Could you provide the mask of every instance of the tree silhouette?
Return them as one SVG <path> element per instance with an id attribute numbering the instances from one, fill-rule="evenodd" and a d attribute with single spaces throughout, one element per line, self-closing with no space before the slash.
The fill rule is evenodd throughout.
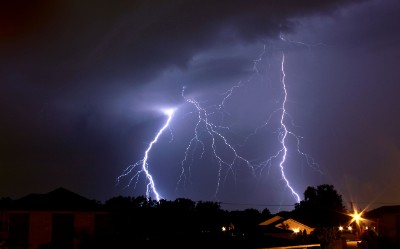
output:
<path id="1" fill-rule="evenodd" d="M 216 202 L 206 201 L 199 201 L 196 205 L 196 210 L 194 223 L 197 227 L 197 231 L 201 233 L 204 236 L 209 236 L 206 234 L 216 234 L 221 231 L 221 227 L 227 223 L 227 212 L 221 209 L 220 204 Z"/>
<path id="2" fill-rule="evenodd" d="M 263 220 L 264 220 L 268 219 L 272 217 L 272 215 L 269 209 L 267 208 L 266 208 L 262 210 L 261 215 Z"/>
<path id="3" fill-rule="evenodd" d="M 332 185 L 324 184 L 316 187 L 309 187 L 305 190 L 304 195 L 304 200 L 296 204 L 294 209 L 292 213 L 295 218 L 308 224 L 315 227 L 331 227 L 338 226 L 344 222 L 347 218 L 346 214 L 346 210 L 343 204 L 342 197 L 337 192 Z"/>

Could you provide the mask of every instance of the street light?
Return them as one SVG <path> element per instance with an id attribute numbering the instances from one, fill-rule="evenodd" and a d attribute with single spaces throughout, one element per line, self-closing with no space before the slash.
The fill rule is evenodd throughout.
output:
<path id="1" fill-rule="evenodd" d="M 362 212 L 358 213 L 358 211 L 356 210 L 354 210 L 354 213 L 350 215 L 352 218 L 352 219 L 350 223 L 355 222 L 357 222 L 355 223 L 359 226 L 360 225 L 360 221 L 363 219 L 362 216 Z"/>
<path id="2" fill-rule="evenodd" d="M 350 222 L 351 225 L 354 221 L 356 224 L 356 239 L 360 238 L 359 237 L 359 234 L 362 233 L 362 227 L 360 223 L 364 220 L 366 220 L 362 217 L 363 211 L 359 212 L 355 209 L 354 209 L 352 214 L 349 215 L 352 217 L 352 218 Z"/>

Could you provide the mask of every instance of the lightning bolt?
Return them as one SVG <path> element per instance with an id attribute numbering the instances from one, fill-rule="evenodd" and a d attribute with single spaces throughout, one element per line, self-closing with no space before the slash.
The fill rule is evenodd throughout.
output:
<path id="1" fill-rule="evenodd" d="M 285 167 L 284 165 L 286 161 L 287 151 L 286 140 L 288 133 L 293 134 L 289 132 L 285 123 L 285 118 L 287 115 L 286 108 L 287 96 L 287 92 L 285 80 L 286 75 L 285 72 L 284 68 L 285 58 L 283 53 L 282 52 L 281 70 L 282 76 L 281 81 L 283 89 L 283 95 L 284 93 L 282 104 L 280 120 L 281 129 L 280 136 L 280 142 L 282 146 L 282 148 L 279 153 L 282 153 L 282 159 L 279 164 L 280 169 L 282 178 L 285 182 L 291 193 L 296 199 L 298 203 L 300 202 L 300 198 L 296 191 L 293 188 L 290 183 L 285 174 Z"/>
<path id="2" fill-rule="evenodd" d="M 133 175 L 130 179 L 127 187 L 129 187 L 132 181 L 136 179 L 135 184 L 135 189 L 137 184 L 137 183 L 141 174 L 144 173 L 148 182 L 146 186 L 146 197 L 149 198 L 152 192 L 154 194 L 154 198 L 158 201 L 162 198 L 156 189 L 155 182 L 152 175 L 150 173 L 148 163 L 148 158 L 152 148 L 155 143 L 157 143 L 159 138 L 163 133 L 169 126 L 173 116 L 175 109 L 166 109 L 162 112 L 168 117 L 165 123 L 162 127 L 157 133 L 153 140 L 149 144 L 149 145 L 145 151 L 144 156 L 141 160 L 132 165 L 128 166 L 123 172 L 117 179 L 117 185 L 121 178 L 130 175 L 138 166 L 142 167 L 135 173 Z"/>
<path id="3" fill-rule="evenodd" d="M 280 65 L 281 74 L 281 78 L 280 82 L 282 86 L 283 98 L 280 107 L 271 113 L 264 124 L 256 128 L 253 133 L 246 137 L 245 142 L 249 139 L 250 136 L 254 136 L 258 134 L 259 130 L 269 125 L 270 121 L 275 114 L 280 113 L 279 118 L 279 122 L 280 126 L 278 129 L 278 139 L 281 146 L 281 149 L 277 151 L 274 155 L 270 156 L 268 159 L 257 164 L 257 168 L 260 169 L 260 174 L 266 167 L 270 168 L 272 166 L 273 160 L 280 158 L 279 165 L 280 172 L 282 180 L 284 181 L 286 186 L 290 191 L 292 195 L 297 202 L 300 202 L 300 198 L 299 194 L 295 191 L 286 175 L 285 170 L 286 166 L 285 165 L 288 151 L 288 147 L 286 144 L 286 140 L 289 134 L 290 135 L 294 136 L 297 141 L 297 152 L 303 156 L 307 159 L 307 164 L 312 165 L 316 165 L 312 157 L 307 154 L 303 153 L 300 149 L 300 137 L 296 136 L 293 132 L 289 131 L 285 121 L 288 117 L 288 114 L 286 110 L 286 105 L 288 94 L 285 79 L 286 75 L 285 70 L 285 57 L 283 52 L 282 57 Z M 261 57 L 254 62 L 259 63 L 262 59 Z M 257 65 L 255 64 L 254 69 L 258 73 Z"/>
<path id="4" fill-rule="evenodd" d="M 232 115 L 225 108 L 231 98 L 234 98 L 234 92 L 250 83 L 255 76 L 261 76 L 261 81 L 265 80 L 257 66 L 262 61 L 267 49 L 264 44 L 264 49 L 257 59 L 253 60 L 253 74 L 245 81 L 240 81 L 222 94 L 219 102 L 206 105 L 207 102 L 202 102 L 186 94 L 186 87 L 182 88 L 181 95 L 185 102 L 193 107 L 193 111 L 187 114 L 194 114 L 195 118 L 195 122 L 193 134 L 187 143 L 180 165 L 181 169 L 176 186 L 176 191 L 181 184 L 185 187 L 191 183 L 192 168 L 196 159 L 202 159 L 206 152 L 206 147 L 210 149 L 213 158 L 217 163 L 217 167 L 216 186 L 214 196 L 216 199 L 220 189 L 228 175 L 232 175 L 236 183 L 236 168 L 240 166 L 246 166 L 251 172 L 255 176 L 259 171 L 260 175 L 266 167 L 270 168 L 276 160 L 277 162 L 280 174 L 285 186 L 296 201 L 300 202 L 300 197 L 292 185 L 287 176 L 287 157 L 289 149 L 287 138 L 290 136 L 294 137 L 297 142 L 297 153 L 306 159 L 306 163 L 313 168 L 321 172 L 318 165 L 312 157 L 300 150 L 300 137 L 293 133 L 288 127 L 287 121 L 290 117 L 286 109 L 288 94 L 286 82 L 285 63 L 285 54 L 282 52 L 280 63 L 280 83 L 282 95 L 281 99 L 276 101 L 277 107 L 269 116 L 265 122 L 244 139 L 240 145 L 234 145 L 227 136 L 232 134 L 229 126 L 220 125 L 226 114 Z M 266 160 L 250 160 L 241 154 L 238 146 L 243 147 L 245 146 L 250 136 L 255 136 L 263 128 L 269 125 L 270 122 L 274 115 L 278 115 L 278 129 L 277 127 L 279 147 L 275 153 Z M 144 156 L 141 160 L 132 165 L 128 166 L 117 179 L 118 183 L 122 177 L 132 175 L 129 181 L 128 186 L 135 181 L 135 189 L 141 174 L 145 175 L 147 183 L 146 196 L 154 195 L 156 200 L 159 201 L 161 197 L 156 188 L 154 179 L 149 170 L 148 159 L 152 148 L 159 139 L 163 133 L 169 126 L 175 111 L 174 109 L 169 109 L 163 112 L 168 118 L 163 126 L 158 132 L 145 151 Z M 281 33 L 280 39 L 285 42 L 295 43 L 301 45 L 305 45 L 304 43 L 285 40 Z M 214 122 L 216 119 L 218 123 Z"/>
<path id="5" fill-rule="evenodd" d="M 186 102 L 194 106 L 197 117 L 197 122 L 194 129 L 194 134 L 187 146 L 184 153 L 184 158 L 181 163 L 181 173 L 177 184 L 177 188 L 181 183 L 185 186 L 188 181 L 190 181 L 191 173 L 191 169 L 194 162 L 196 151 L 200 148 L 199 159 L 201 159 L 205 153 L 205 147 L 206 145 L 202 138 L 201 134 L 206 133 L 211 137 L 211 145 L 213 156 L 218 162 L 218 168 L 217 185 L 214 196 L 216 198 L 222 182 L 222 172 L 225 166 L 227 168 L 226 172 L 231 172 L 234 177 L 234 181 L 236 182 L 235 171 L 235 166 L 240 163 L 244 164 L 249 167 L 254 176 L 256 168 L 251 161 L 240 155 L 231 142 L 226 137 L 223 133 L 223 131 L 229 131 L 229 127 L 218 125 L 211 121 L 211 117 L 217 113 L 222 115 L 226 114 L 231 115 L 225 109 L 226 102 L 231 98 L 233 93 L 241 87 L 249 83 L 254 75 L 260 75 L 257 65 L 261 60 L 266 51 L 264 45 L 263 50 L 259 56 L 253 62 L 253 71 L 256 73 L 252 75 L 244 82 L 240 81 L 222 94 L 222 100 L 217 104 L 205 107 L 204 107 L 202 103 L 193 98 L 186 97 L 185 93 L 186 87 L 183 87 L 181 95 Z M 218 152 L 217 143 L 222 142 L 227 151 L 231 153 L 232 156 L 229 160 L 224 158 L 221 153 Z M 226 180 L 229 174 L 225 174 L 224 180 Z"/>
<path id="6" fill-rule="evenodd" d="M 187 103 L 192 104 L 195 108 L 197 115 L 197 122 L 195 126 L 193 138 L 189 142 L 185 150 L 184 158 L 181 163 L 181 172 L 178 183 L 187 181 L 191 174 L 191 167 L 193 163 L 195 151 L 200 148 L 200 160 L 205 152 L 205 143 L 201 136 L 202 133 L 207 133 L 211 138 L 211 146 L 213 155 L 218 163 L 218 168 L 217 185 L 215 193 L 215 197 L 217 196 L 222 180 L 223 171 L 224 167 L 235 176 L 235 165 L 241 162 L 245 164 L 251 170 L 254 176 L 257 169 L 261 173 L 266 166 L 271 167 L 274 160 L 279 160 L 280 175 L 286 186 L 295 200 L 300 203 L 300 196 L 294 189 L 285 173 L 286 169 L 286 162 L 288 151 L 287 140 L 288 136 L 293 136 L 297 142 L 297 152 L 306 159 L 307 164 L 315 169 L 319 168 L 312 157 L 300 150 L 300 137 L 289 130 L 285 121 L 290 117 L 286 110 L 286 106 L 288 95 L 285 79 L 286 78 L 285 67 L 285 56 L 282 51 L 282 58 L 280 63 L 282 94 L 283 96 L 279 108 L 272 112 L 265 123 L 261 126 L 257 127 L 253 133 L 246 137 L 244 143 L 240 146 L 244 146 L 248 138 L 257 134 L 260 129 L 267 126 L 274 115 L 279 114 L 279 119 L 278 138 L 281 148 L 273 155 L 266 160 L 258 163 L 251 161 L 240 155 L 235 147 L 226 137 L 222 131 L 229 131 L 229 127 L 217 125 L 211 121 L 211 116 L 219 112 L 224 112 L 225 103 L 232 97 L 233 92 L 250 82 L 254 75 L 244 82 L 240 82 L 232 87 L 222 94 L 222 99 L 220 103 L 206 107 L 200 102 L 193 98 L 190 98 L 185 95 L 185 86 L 181 94 Z M 218 154 L 217 139 L 232 153 L 232 157 L 225 159 L 220 152 Z M 261 75 L 257 65 L 262 61 L 262 58 L 265 52 L 265 45 L 263 50 L 259 57 L 254 61 L 253 70 L 255 75 Z M 187 162 L 188 166 L 184 167 Z M 224 175 L 226 180 L 227 174 Z"/>
<path id="7" fill-rule="evenodd" d="M 220 130 L 229 130 L 229 127 L 217 125 L 210 120 L 210 116 L 214 114 L 214 111 L 210 112 L 208 110 L 220 109 L 223 107 L 224 103 L 230 96 L 234 88 L 239 86 L 235 86 L 224 94 L 225 96 L 220 104 L 209 107 L 203 107 L 200 102 L 193 98 L 185 97 L 185 91 L 186 87 L 183 87 L 182 92 L 182 96 L 186 102 L 194 106 L 197 114 L 197 122 L 194 131 L 194 135 L 190 140 L 185 150 L 184 157 L 181 163 L 182 169 L 177 186 L 182 182 L 186 182 L 190 176 L 191 167 L 194 160 L 193 157 L 199 145 L 201 146 L 200 158 L 202 158 L 205 152 L 205 143 L 201 137 L 203 133 L 207 134 L 211 140 L 210 146 L 212 150 L 213 157 L 217 160 L 218 166 L 217 184 L 214 196 L 216 198 L 219 191 L 222 179 L 222 175 L 224 167 L 227 167 L 227 172 L 231 172 L 235 176 L 235 165 L 239 162 L 241 162 L 253 169 L 251 162 L 240 155 L 234 147 Z M 232 156 L 226 159 L 218 149 L 218 146 L 221 142 L 225 149 L 220 149 L 220 151 L 229 152 Z M 190 160 L 189 165 L 186 169 L 185 163 Z M 229 174 L 225 174 L 225 180 L 228 175 Z M 191 156 L 189 160 L 189 155 Z"/>
<path id="8" fill-rule="evenodd" d="M 281 80 L 283 92 L 283 99 L 281 109 L 280 124 L 281 128 L 280 135 L 280 141 L 282 148 L 275 157 L 282 152 L 282 157 L 279 165 L 281 173 L 282 178 L 285 182 L 287 187 L 295 199 L 300 203 L 300 197 L 291 185 L 288 179 L 285 174 L 285 165 L 287 153 L 288 149 L 286 145 L 286 139 L 288 135 L 292 136 L 296 139 L 297 145 L 297 153 L 304 157 L 306 159 L 306 163 L 312 168 L 317 171 L 321 174 L 323 174 L 319 166 L 311 156 L 305 153 L 300 150 L 300 141 L 301 137 L 288 130 L 287 126 L 285 121 L 288 115 L 286 111 L 287 93 L 285 78 L 286 77 L 285 70 L 285 55 L 282 51 L 281 68 Z M 279 37 L 282 41 L 287 42 L 293 43 L 304 46 L 308 48 L 315 46 L 326 45 L 322 43 L 312 44 L 307 44 L 303 42 L 289 40 L 285 38 L 282 32 Z"/>

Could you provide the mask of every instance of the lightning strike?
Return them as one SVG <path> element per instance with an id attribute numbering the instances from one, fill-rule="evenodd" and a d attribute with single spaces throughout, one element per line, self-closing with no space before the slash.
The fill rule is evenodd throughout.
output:
<path id="1" fill-rule="evenodd" d="M 162 110 L 164 114 L 168 117 L 165 123 L 162 127 L 158 132 L 145 151 L 143 159 L 142 159 L 134 164 L 127 167 L 121 175 L 116 179 L 118 184 L 121 178 L 131 174 L 136 167 L 141 167 L 130 179 L 127 187 L 129 187 L 132 181 L 136 178 L 135 185 L 135 189 L 137 184 L 137 183 L 141 174 L 144 173 L 148 182 L 146 186 L 146 197 L 149 198 L 152 192 L 155 198 L 158 202 L 162 198 L 158 192 L 156 188 L 154 179 L 149 170 L 148 159 L 152 148 L 155 143 L 157 143 L 159 138 L 163 133 L 169 126 L 173 116 L 175 109 L 171 108 Z"/>
<path id="2" fill-rule="evenodd" d="M 235 147 L 221 131 L 230 129 L 228 127 L 217 125 L 211 121 L 210 116 L 218 112 L 226 113 L 224 109 L 228 100 L 233 97 L 233 92 L 244 86 L 250 82 L 254 75 L 261 75 L 258 66 L 266 52 L 265 45 L 263 51 L 254 62 L 253 67 L 254 74 L 246 81 L 240 81 L 224 93 L 220 104 L 212 106 L 205 107 L 198 101 L 193 98 L 185 97 L 185 86 L 181 94 L 187 103 L 192 104 L 197 112 L 197 122 L 194 129 L 194 136 L 189 142 L 185 150 L 184 157 L 181 163 L 181 172 L 178 183 L 185 182 L 190 178 L 191 172 L 191 167 L 195 159 L 194 156 L 196 150 L 200 148 L 201 152 L 199 158 L 202 158 L 205 152 L 205 143 L 200 134 L 206 132 L 211 139 L 211 146 L 213 157 L 218 161 L 218 168 L 217 185 L 215 195 L 217 196 L 221 183 L 224 167 L 234 175 L 235 167 L 239 162 L 244 163 L 251 171 L 254 176 L 256 171 L 262 172 L 265 167 L 270 168 L 274 160 L 279 160 L 278 165 L 281 177 L 294 199 L 298 202 L 301 200 L 299 194 L 297 193 L 286 175 L 286 165 L 288 150 L 287 140 L 288 136 L 293 136 L 297 142 L 297 153 L 306 159 L 306 163 L 319 171 L 319 168 L 312 157 L 300 150 L 300 137 L 289 130 L 286 121 L 290 117 L 286 110 L 286 106 L 288 94 L 285 79 L 285 57 L 283 52 L 280 65 L 281 77 L 280 83 L 282 87 L 282 94 L 283 96 L 278 109 L 272 112 L 265 123 L 255 129 L 253 133 L 246 137 L 244 141 L 240 146 L 244 146 L 248 138 L 257 134 L 260 129 L 267 126 L 272 118 L 279 113 L 279 119 L 278 138 L 281 148 L 273 155 L 266 160 L 258 163 L 251 161 L 240 155 Z M 232 153 L 231 157 L 227 159 L 220 153 L 221 149 L 217 147 L 218 140 Z M 285 41 L 282 35 L 281 40 Z M 227 174 L 224 175 L 226 180 Z M 189 166 L 185 167 L 186 163 Z"/>
<path id="3" fill-rule="evenodd" d="M 290 117 L 286 110 L 288 95 L 287 88 L 285 80 L 286 76 L 285 69 L 285 55 L 283 51 L 280 63 L 280 81 L 282 96 L 281 100 L 276 100 L 277 108 L 272 112 L 264 123 L 258 127 L 237 146 L 245 147 L 249 137 L 257 135 L 259 131 L 269 125 L 271 120 L 278 114 L 277 122 L 279 121 L 277 130 L 279 146 L 278 150 L 266 160 L 250 160 L 245 158 L 228 138 L 227 135 L 230 131 L 230 127 L 221 125 L 214 122 L 215 117 L 222 117 L 226 114 L 233 115 L 226 110 L 226 105 L 229 104 L 230 99 L 235 97 L 234 92 L 250 83 L 255 76 L 261 76 L 260 80 L 264 81 L 264 77 L 259 70 L 258 65 L 263 59 L 266 49 L 264 44 L 264 49 L 257 59 L 253 61 L 253 74 L 245 81 L 240 81 L 222 94 L 220 101 L 216 104 L 206 106 L 204 103 L 186 95 L 186 87 L 183 87 L 181 95 L 185 102 L 194 107 L 190 114 L 194 114 L 195 120 L 193 135 L 188 141 L 180 164 L 181 168 L 176 187 L 177 191 L 179 186 L 186 186 L 191 183 L 192 169 L 195 161 L 203 158 L 209 148 L 213 158 L 217 163 L 217 167 L 216 186 L 214 196 L 216 199 L 222 184 L 226 181 L 228 175 L 232 174 L 234 180 L 236 183 L 236 168 L 245 165 L 251 172 L 255 176 L 257 172 L 261 173 L 266 167 L 270 168 L 276 160 L 278 163 L 279 172 L 285 186 L 289 190 L 295 201 L 300 202 L 300 197 L 292 185 L 287 176 L 287 158 L 289 148 L 287 138 L 290 136 L 294 137 L 297 142 L 297 153 L 305 159 L 307 164 L 321 173 L 318 165 L 312 157 L 300 150 L 300 137 L 293 133 L 288 127 L 287 121 Z M 158 132 L 145 151 L 143 159 L 127 167 L 124 171 L 122 175 L 117 178 L 118 183 L 122 177 L 132 175 L 129 181 L 128 186 L 135 180 L 135 189 L 140 176 L 144 172 L 147 181 L 146 196 L 154 195 L 156 200 L 159 201 L 161 197 L 156 188 L 153 177 L 150 173 L 148 163 L 149 155 L 153 146 L 168 127 L 174 114 L 175 109 L 166 109 L 162 111 L 168 118 L 164 125 Z M 296 43 L 302 45 L 306 45 L 300 42 L 288 41 L 281 34 L 280 39 L 285 42 Z M 256 138 L 260 139 L 260 135 Z"/>
<path id="4" fill-rule="evenodd" d="M 220 126 L 213 123 L 210 119 L 210 117 L 214 112 L 209 113 L 208 108 L 202 106 L 200 102 L 194 99 L 185 96 L 185 87 L 183 87 L 181 95 L 187 103 L 192 104 L 195 108 L 197 115 L 197 122 L 194 129 L 194 136 L 190 140 L 185 150 L 184 157 L 181 163 L 182 168 L 178 183 L 185 182 L 191 175 L 190 171 L 193 161 L 193 156 L 198 146 L 201 145 L 200 159 L 205 154 L 205 143 L 201 137 L 201 133 L 207 134 L 211 140 L 210 146 L 212 150 L 213 157 L 217 160 L 218 168 L 218 173 L 215 193 L 214 195 L 216 198 L 220 188 L 222 177 L 222 172 L 226 166 L 227 172 L 231 172 L 234 176 L 235 174 L 234 166 L 240 161 L 252 169 L 254 169 L 250 161 L 241 156 L 220 130 L 229 130 L 229 127 Z M 223 106 L 225 101 L 231 96 L 233 89 L 240 86 L 235 86 L 226 92 L 222 102 L 214 108 L 220 110 Z M 229 152 L 232 156 L 227 160 L 222 154 L 218 152 L 218 143 L 222 143 L 225 149 L 224 152 Z M 192 154 L 189 164 L 186 171 L 185 164 L 189 159 L 189 154 Z M 229 174 L 225 174 L 225 180 L 228 175 Z"/>
<path id="5" fill-rule="evenodd" d="M 285 72 L 284 67 L 285 59 L 284 54 L 282 54 L 281 69 L 282 77 L 281 81 L 283 89 L 284 96 L 283 97 L 282 106 L 282 110 L 280 120 L 281 129 L 280 136 L 280 142 L 282 146 L 282 148 L 279 153 L 283 153 L 282 155 L 282 159 L 279 164 L 279 165 L 281 172 L 282 179 L 286 182 L 286 186 L 288 187 L 291 192 L 291 193 L 296 199 L 298 203 L 300 202 L 300 198 L 296 191 L 293 188 L 290 183 L 285 174 L 285 166 L 284 166 L 286 159 L 287 154 L 286 139 L 289 132 L 285 123 L 285 118 L 287 115 L 286 109 L 287 96 L 287 92 L 285 80 Z"/>

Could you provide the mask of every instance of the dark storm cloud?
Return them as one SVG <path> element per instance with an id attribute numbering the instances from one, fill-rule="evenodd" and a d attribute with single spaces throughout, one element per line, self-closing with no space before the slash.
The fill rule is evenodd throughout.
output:
<path id="1" fill-rule="evenodd" d="M 398 4 L 391 0 L 387 8 L 378 8 L 381 2 L 373 0 L 371 6 L 360 0 L 346 0 L 328 1 L 314 0 L 294 1 L 288 0 L 254 1 L 80 1 L 71 1 L 16 1 L 0 5 L 1 36 L 0 76 L 1 154 L 0 164 L 11 166 L 0 174 L 18 184 L 2 181 L 4 195 L 12 195 L 11 188 L 20 188 L 16 193 L 27 193 L 26 187 L 46 191 L 49 187 L 64 183 L 73 190 L 101 198 L 111 192 L 114 177 L 127 165 L 142 156 L 143 150 L 165 117 L 160 113 L 149 112 L 154 102 L 159 106 L 165 103 L 179 104 L 183 102 L 180 92 L 183 84 L 189 86 L 187 92 L 197 94 L 210 88 L 221 90 L 246 79 L 253 71 L 253 62 L 262 51 L 262 46 L 255 49 L 253 44 L 271 44 L 279 39 L 280 32 L 303 38 L 299 31 L 306 29 L 304 33 L 328 44 L 314 49 L 324 55 L 326 65 L 300 72 L 308 64 L 299 59 L 297 72 L 307 79 L 318 73 L 317 81 L 322 83 L 303 96 L 307 99 L 305 116 L 318 125 L 308 137 L 316 133 L 330 151 L 320 153 L 328 158 L 333 150 L 338 163 L 345 164 L 351 156 L 351 148 L 345 153 L 335 151 L 351 134 L 360 141 L 371 144 L 365 135 L 377 130 L 381 123 L 377 120 L 388 120 L 388 115 L 369 107 L 370 95 L 376 91 L 372 74 L 383 75 L 386 64 L 373 63 L 370 69 L 374 55 L 387 49 L 387 54 L 396 53 L 389 49 L 397 46 L 399 34 L 387 35 L 398 27 Z M 394 95 L 394 80 L 388 76 L 389 85 L 381 86 L 387 96 L 373 96 L 375 102 L 387 102 L 394 106 L 398 103 Z M 395 132 L 387 130 L 374 138 L 392 151 L 396 151 L 396 143 L 389 139 L 390 133 L 397 138 Z M 301 25 L 312 17 L 322 21 L 314 26 L 330 27 L 331 35 L 321 28 L 314 34 Z M 329 124 L 340 118 L 347 121 L 336 126 L 342 132 L 330 133 L 328 142 L 322 139 Z M 241 111 L 242 116 L 234 120 L 237 127 L 243 128 L 239 121 L 248 114 L 242 103 L 231 101 L 232 109 Z M 305 46 L 289 42 L 279 47 L 294 53 L 311 49 Z M 235 93 L 253 103 L 266 98 L 262 91 L 253 96 Z M 363 131 L 352 132 L 346 124 L 350 123 L 354 129 L 361 119 L 370 126 Z M 300 111 L 302 102 L 295 102 L 296 91 L 291 91 L 291 104 Z M 345 16 L 343 23 L 331 26 L 324 16 L 332 16 L 333 24 Z M 399 56 L 397 51 L 397 61 L 388 56 L 393 63 L 390 69 L 395 71 Z M 397 123 L 387 121 L 389 129 L 394 131 Z M 39 179 L 49 185 L 34 188 Z M 359 58 L 366 50 L 365 63 L 359 64 Z M 192 129 L 175 124 L 175 131 Z M 356 92 L 361 80 L 365 92 Z M 33 177 L 19 176 L 18 171 L 29 173 Z M 212 188 L 215 178 L 204 180 Z M 247 150 L 262 151 L 263 147 L 247 148 Z M 253 196 L 241 189 L 240 196 Z M 198 173 L 209 176 L 215 173 L 206 171 Z M 324 93 L 324 101 L 314 99 Z M 351 97 L 357 97 L 359 102 L 354 104 Z M 238 181 L 253 182 L 249 177 Z M 339 50 L 326 54 L 328 48 Z M 80 179 L 76 184 L 66 179 Z M 182 147 L 165 144 L 176 150 Z M 350 56 L 355 62 L 345 63 Z M 254 192 L 259 192 L 258 188 L 249 188 Z M 200 189 L 203 182 L 196 182 Z M 358 117 L 353 113 L 364 113 Z M 364 165 L 369 159 L 362 159 Z M 344 56 L 343 50 L 350 52 Z M 156 151 L 162 155 L 166 151 Z M 169 175 L 176 177 L 170 170 Z"/>
<path id="2" fill-rule="evenodd" d="M 2 46 L 1 69 L 2 92 L 5 98 L 16 95 L 20 99 L 27 99 L 19 89 L 32 89 L 27 101 L 37 109 L 42 109 L 47 102 L 53 102 L 55 98 L 66 101 L 101 98 L 111 94 L 119 94 L 119 90 L 111 90 L 105 86 L 109 85 L 126 84 L 131 88 L 136 85 L 143 85 L 166 69 L 175 67 L 184 69 L 195 54 L 211 46 L 221 46 L 259 39 L 276 38 L 281 31 L 289 32 L 293 27 L 292 19 L 306 15 L 326 13 L 334 10 L 340 6 L 358 1 L 310 1 L 299 2 L 288 1 L 217 1 L 143 1 L 121 2 L 97 1 L 96 2 L 68 1 L 54 3 L 50 1 L 35 2 L 27 1 L 18 1 L 10 3 L 3 3 L 2 14 L 3 38 L 1 42 Z M 214 75 L 226 75 L 225 71 L 214 70 Z"/>
<path id="3" fill-rule="evenodd" d="M 122 91 L 133 90 L 132 86 L 145 84 L 164 70 L 173 67 L 185 68 L 194 55 L 209 46 L 221 46 L 226 44 L 278 36 L 281 31 L 287 32 L 293 28 L 292 18 L 332 11 L 344 4 L 352 3 L 357 1 L 313 1 L 298 2 L 286 1 L 254 1 L 250 2 L 238 1 L 126 1 L 121 2 L 99 1 L 93 2 L 71 1 L 63 1 L 55 3 L 51 1 L 17 1 L 2 3 L 2 27 L 3 37 L 1 41 L 1 94 L 5 120 L 12 123 L 16 120 L 23 124 L 61 110 L 74 113 L 83 106 L 107 102 L 121 94 L 121 88 L 111 88 L 119 84 L 128 84 Z M 220 70 L 219 61 L 209 63 L 210 71 L 207 77 L 226 77 L 226 70 Z M 63 112 L 57 114 L 63 123 Z M 205 79 L 201 84 L 208 84 Z M 217 67 L 211 68 L 213 64 Z"/>
<path id="4" fill-rule="evenodd" d="M 294 25 L 291 19 L 307 15 L 327 13 L 343 5 L 359 1 L 321 1 L 309 0 L 300 2 L 286 1 L 173 1 L 128 1 L 121 2 L 99 1 L 94 2 L 68 1 L 56 4 L 48 2 L 38 3 L 29 11 L 29 4 L 24 8 L 21 2 L 8 4 L 11 8 L 5 4 L 4 12 L 10 11 L 4 19 L 4 25 L 11 25 L 17 33 L 10 32 L 9 37 L 5 42 L 7 56 L 2 59 L 6 66 L 5 70 L 12 68 L 18 68 L 17 74 L 21 74 L 21 70 L 30 77 L 40 78 L 51 74 L 54 80 L 36 79 L 31 83 L 50 87 L 83 83 L 76 80 L 63 81 L 55 83 L 56 79 L 70 75 L 84 76 L 90 74 L 90 78 L 85 83 L 94 86 L 105 76 L 108 80 L 133 76 L 132 84 L 144 84 L 145 80 L 156 76 L 160 71 L 173 66 L 184 68 L 193 55 L 211 45 L 235 43 L 259 39 L 276 38 L 280 32 L 290 32 Z M 24 18 L 17 23 L 7 23 L 15 21 L 14 13 Z M 23 17 L 28 13 L 28 17 Z"/>

